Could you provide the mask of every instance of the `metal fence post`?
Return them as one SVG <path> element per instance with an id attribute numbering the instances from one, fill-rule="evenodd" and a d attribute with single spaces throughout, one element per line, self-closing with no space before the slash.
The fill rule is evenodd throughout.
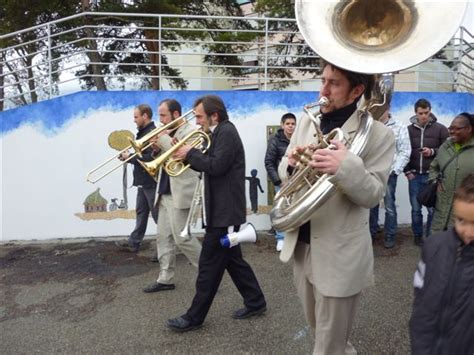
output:
<path id="1" fill-rule="evenodd" d="M 459 80 L 463 81 L 464 79 L 461 71 L 461 75 L 460 73 L 460 69 L 462 72 L 463 66 L 463 57 L 464 35 L 464 28 L 460 26 L 460 37 L 458 41 L 457 56 L 457 67 L 455 71 L 455 77 L 456 75 L 454 91 L 457 92 L 463 90 L 460 90 L 461 86 L 460 85 Z"/>
<path id="2" fill-rule="evenodd" d="M 49 80 L 49 97 L 47 98 L 51 99 L 52 97 L 52 88 L 53 84 L 52 77 L 52 67 L 51 42 L 51 28 L 49 22 L 47 26 L 48 46 L 48 66 L 49 76 L 48 74 Z"/>
<path id="3" fill-rule="evenodd" d="M 264 59 L 265 57 L 264 64 L 264 91 L 267 91 L 267 87 L 268 63 L 268 19 L 266 19 L 265 22 L 265 50 Z"/>
<path id="4" fill-rule="evenodd" d="M 158 49 L 159 63 L 159 89 L 161 92 L 162 88 L 162 71 L 161 54 L 162 50 L 161 48 L 161 44 L 162 30 L 161 32 L 162 26 L 162 17 L 160 14 L 159 18 L 159 22 L 158 27 L 159 25 L 158 32 Z"/>

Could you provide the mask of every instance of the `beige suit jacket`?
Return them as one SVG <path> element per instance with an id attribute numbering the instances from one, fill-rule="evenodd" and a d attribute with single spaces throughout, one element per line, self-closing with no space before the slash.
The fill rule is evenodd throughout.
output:
<path id="1" fill-rule="evenodd" d="M 190 209 L 191 204 L 196 185 L 199 179 L 199 173 L 189 168 L 180 175 L 176 177 L 170 177 L 170 184 L 171 194 L 173 201 L 173 206 L 178 209 Z M 183 139 L 189 133 L 197 129 L 196 127 L 188 123 L 186 123 L 177 130 L 174 136 L 178 141 Z M 172 147 L 172 138 L 166 134 L 159 137 L 157 142 L 160 147 L 162 152 L 165 152 Z M 159 200 L 159 186 L 162 172 L 162 168 L 159 168 L 158 179 L 157 192 L 155 200 L 155 204 L 157 204 Z"/>
<path id="2" fill-rule="evenodd" d="M 349 152 L 331 181 L 337 186 L 337 191 L 323 206 L 316 211 L 311 219 L 310 243 L 312 264 L 315 285 L 319 292 L 328 297 L 348 297 L 358 293 L 364 288 L 373 284 L 373 252 L 369 228 L 369 209 L 377 204 L 384 195 L 394 152 L 394 137 L 392 131 L 379 122 L 374 122 L 369 134 L 367 147 L 361 157 Z M 290 142 L 287 153 L 297 145 L 306 145 L 316 140 L 314 125 L 306 115 L 299 122 Z M 287 232 L 283 249 L 279 258 L 286 263 L 292 256 L 297 242 L 298 230 Z M 342 127 L 347 140 L 351 141 L 359 125 L 357 110 Z M 284 181 L 288 179 L 287 172 L 287 155 L 284 156 L 279 167 L 280 178 Z"/>

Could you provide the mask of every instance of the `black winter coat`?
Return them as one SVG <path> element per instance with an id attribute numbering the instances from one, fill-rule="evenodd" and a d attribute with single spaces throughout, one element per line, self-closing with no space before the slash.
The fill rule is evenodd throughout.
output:
<path id="1" fill-rule="evenodd" d="M 204 172 L 204 201 L 205 225 L 209 227 L 219 227 L 238 226 L 246 222 L 245 171 L 245 155 L 243 145 L 237 130 L 230 121 L 226 120 L 219 123 L 211 135 L 211 147 L 204 155 L 200 150 L 193 148 L 188 152 L 186 159 L 193 169 L 199 171 Z"/>
<path id="2" fill-rule="evenodd" d="M 451 228 L 444 232 L 435 234 L 428 238 L 423 247 L 422 256 L 415 278 L 415 286 L 423 284 L 421 288 L 415 288 L 415 297 L 412 316 L 410 322 L 410 333 L 412 350 L 412 354 L 443 354 L 470 355 L 474 354 L 474 243 L 464 245 L 454 230 Z"/>
<path id="3" fill-rule="evenodd" d="M 269 138 L 266 152 L 264 161 L 266 170 L 272 182 L 275 186 L 279 186 L 281 182 L 278 172 L 278 167 L 280 162 L 282 158 L 285 154 L 290 140 L 286 137 L 282 128 L 280 128 L 276 133 Z"/>
<path id="4" fill-rule="evenodd" d="M 425 174 L 429 172 L 430 165 L 437 153 L 438 149 L 445 141 L 449 135 L 447 128 L 443 125 L 437 122 L 437 118 L 431 113 L 431 120 L 424 126 L 420 126 L 417 122 L 417 117 L 415 116 L 410 118 L 411 125 L 408 126 L 410 141 L 412 150 L 411 152 L 410 159 L 404 170 L 406 172 L 410 171 L 419 174 Z M 423 157 L 418 149 L 423 147 L 427 147 L 433 149 L 434 153 L 431 157 Z"/>
<path id="5" fill-rule="evenodd" d="M 152 148 L 147 148 L 142 154 L 142 158 L 132 158 L 129 162 L 134 165 L 133 176 L 133 186 L 141 186 L 149 188 L 156 187 L 156 183 L 155 179 L 146 172 L 143 167 L 139 164 L 138 160 L 146 162 L 153 160 L 152 154 L 153 152 Z M 146 126 L 138 130 L 136 137 L 137 139 L 141 138 L 151 131 L 156 128 L 156 127 L 153 121 Z"/>

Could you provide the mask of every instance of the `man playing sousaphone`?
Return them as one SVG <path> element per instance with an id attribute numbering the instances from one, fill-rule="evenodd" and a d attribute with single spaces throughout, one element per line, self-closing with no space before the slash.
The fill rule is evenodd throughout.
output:
<path id="1" fill-rule="evenodd" d="M 315 333 L 314 354 L 341 354 L 356 353 L 349 340 L 356 308 L 361 290 L 373 284 L 373 253 L 368 223 L 369 209 L 377 204 L 383 196 L 392 161 L 394 146 L 393 133 L 381 123 L 374 121 L 368 139 L 365 153 L 360 157 L 349 151 L 344 144 L 337 140 L 330 141 L 336 149 L 317 149 L 312 156 L 310 165 L 318 170 L 331 176 L 331 182 L 338 188 L 333 196 L 304 224 L 298 229 L 287 232 L 280 259 L 285 262 L 294 257 L 294 279 L 307 321 Z M 345 138 L 351 141 L 359 124 L 358 100 L 364 95 L 369 99 L 374 77 L 341 69 L 330 63 L 324 63 L 320 96 L 328 99 L 327 105 L 320 107 L 322 133 L 326 134 L 336 127 L 342 128 Z M 297 156 L 309 143 L 314 143 L 316 130 L 312 120 L 306 114 L 300 121 L 291 139 L 287 152 L 279 167 L 279 173 L 282 181 L 287 180 L 297 163 Z"/>
<path id="2" fill-rule="evenodd" d="M 387 73 L 393 73 L 419 64 L 439 51 L 452 37 L 458 29 L 466 8 L 465 2 L 433 2 L 427 7 L 422 1 L 376 0 L 347 0 L 341 1 L 309 0 L 295 0 L 295 15 L 300 32 L 309 46 L 322 58 L 329 61 L 322 66 L 322 84 L 320 89 L 321 119 L 316 118 L 305 106 L 306 115 L 300 121 L 288 147 L 287 154 L 279 166 L 281 181 L 289 180 L 276 197 L 271 216 L 274 227 L 287 231 L 283 250 L 280 255 L 281 260 L 287 261 L 294 255 L 294 278 L 307 320 L 315 332 L 314 354 L 341 354 L 356 353 L 349 340 L 357 303 L 362 289 L 373 284 L 373 253 L 368 221 L 369 209 L 377 204 L 384 194 L 394 152 L 394 136 L 390 129 L 372 119 L 369 110 L 376 120 L 388 107 L 394 82 Z M 303 146 L 307 146 L 316 140 L 316 148 L 294 169 Z M 378 84 L 372 92 L 372 78 L 369 74 L 380 74 Z M 432 23 L 442 23 L 436 37 L 432 36 Z M 373 95 L 372 100 L 357 105 L 362 96 L 367 100 Z M 329 133 L 338 139 L 320 139 Z"/>

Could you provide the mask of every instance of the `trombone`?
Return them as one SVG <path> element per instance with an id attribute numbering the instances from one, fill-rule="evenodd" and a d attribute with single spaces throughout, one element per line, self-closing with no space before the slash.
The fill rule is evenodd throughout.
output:
<path id="1" fill-rule="evenodd" d="M 197 221 L 200 216 L 201 212 L 202 200 L 203 178 L 200 176 L 197 184 L 196 185 L 187 219 L 185 225 L 180 233 L 180 237 L 187 239 L 191 238 L 191 227 L 196 225 Z"/>
<path id="2" fill-rule="evenodd" d="M 136 140 L 128 137 L 130 145 L 125 148 L 118 153 L 88 172 L 86 178 L 87 182 L 95 183 L 127 163 L 132 159 L 138 157 L 142 158 L 142 153 L 147 149 L 151 147 L 154 142 L 154 138 L 166 131 L 175 131 L 183 125 L 195 117 L 193 109 L 191 109 L 183 115 L 167 124 L 156 128 L 141 138 Z M 124 160 L 104 172 L 100 176 L 101 169 L 106 169 L 103 167 L 108 165 L 114 160 L 120 157 L 124 153 L 131 149 L 133 149 L 134 153 Z"/>

